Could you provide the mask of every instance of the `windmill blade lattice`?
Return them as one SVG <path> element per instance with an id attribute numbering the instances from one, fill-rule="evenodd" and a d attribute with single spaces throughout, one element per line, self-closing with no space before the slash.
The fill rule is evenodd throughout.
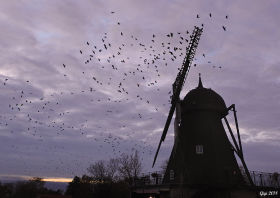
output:
<path id="1" fill-rule="evenodd" d="M 182 66 L 179 72 L 178 73 L 174 83 L 173 84 L 173 93 L 171 103 L 171 107 L 169 111 L 169 113 L 159 144 L 155 155 L 152 167 L 154 167 L 161 144 L 165 139 L 168 129 L 174 113 L 176 106 L 177 102 L 178 102 L 181 91 L 188 73 L 198 45 L 200 38 L 201 35 L 203 31 L 203 28 L 200 28 L 195 26 L 195 28 L 192 33 L 189 45 L 186 50 L 186 55 L 183 62 Z"/>

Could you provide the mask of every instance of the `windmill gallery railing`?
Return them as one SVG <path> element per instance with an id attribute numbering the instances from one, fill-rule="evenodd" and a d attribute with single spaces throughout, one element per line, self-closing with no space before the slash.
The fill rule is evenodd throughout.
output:
<path id="1" fill-rule="evenodd" d="M 275 172 L 276 173 L 268 173 L 256 171 L 250 171 L 251 178 L 252 178 L 254 183 L 256 186 L 265 187 L 274 187 L 279 188 L 280 186 L 280 177 L 279 173 Z"/>
<path id="2" fill-rule="evenodd" d="M 276 172 L 274 173 L 268 173 L 257 171 L 249 171 L 250 174 L 255 186 L 260 187 L 267 187 L 280 188 L 280 174 Z M 134 180 L 134 185 L 137 186 L 147 186 L 158 185 L 162 185 L 163 178 L 164 174 L 161 172 L 153 172 L 155 173 L 151 173 L 145 174 L 138 178 Z M 246 177 L 243 173 L 245 180 L 246 178 Z M 242 170 L 241 168 L 241 172 L 242 174 Z"/>
<path id="3" fill-rule="evenodd" d="M 164 177 L 164 173 L 162 172 L 152 172 L 154 173 L 150 173 L 144 174 L 138 178 L 134 180 L 134 185 L 137 186 L 155 185 L 162 185 L 163 177 Z"/>

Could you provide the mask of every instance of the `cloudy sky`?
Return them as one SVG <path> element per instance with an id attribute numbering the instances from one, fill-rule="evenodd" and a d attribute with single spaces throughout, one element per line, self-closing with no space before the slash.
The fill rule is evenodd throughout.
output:
<path id="1" fill-rule="evenodd" d="M 169 109 L 169 91 L 183 60 L 189 36 L 195 25 L 204 25 L 204 31 L 199 44 L 192 67 L 181 94 L 181 99 L 190 90 L 196 87 L 198 82 L 198 73 L 201 73 L 204 86 L 213 89 L 223 97 L 227 105 L 236 104 L 245 158 L 249 169 L 268 172 L 279 171 L 280 157 L 280 90 L 280 29 L 279 25 L 280 13 L 280 2 L 276 0 L 261 1 L 253 0 L 228 1 L 174 0 L 84 0 L 80 1 L 36 0 L 1 0 L 0 5 L 0 82 L 0 98 L 1 102 L 0 115 L 0 178 L 33 176 L 67 178 L 86 173 L 86 167 L 98 160 L 107 159 L 118 156 L 122 153 L 140 152 L 145 171 L 158 170 L 162 162 L 168 159 L 173 142 L 173 126 L 169 131 L 158 157 L 156 168 L 151 168 L 153 158 Z M 173 35 L 168 37 L 172 31 Z"/>

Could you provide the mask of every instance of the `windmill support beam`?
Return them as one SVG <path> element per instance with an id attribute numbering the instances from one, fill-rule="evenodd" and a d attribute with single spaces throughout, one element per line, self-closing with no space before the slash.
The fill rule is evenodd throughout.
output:
<path id="1" fill-rule="evenodd" d="M 234 144 L 235 148 L 237 151 L 237 155 L 240 156 L 242 156 L 240 154 L 240 150 L 236 140 L 233 133 L 228 121 L 226 117 L 224 117 L 225 122 L 229 131 Z"/>
<path id="2" fill-rule="evenodd" d="M 238 153 L 238 152 L 235 147 L 234 147 L 230 141 L 229 142 L 230 144 L 232 149 L 233 149 L 236 154 Z"/>
<path id="3" fill-rule="evenodd" d="M 246 174 L 248 178 L 251 185 L 251 186 L 255 187 L 255 185 L 252 179 L 247 166 L 243 157 L 244 156 L 240 157 L 240 159 L 244 168 Z"/>
<path id="4" fill-rule="evenodd" d="M 243 152 L 241 140 L 239 129 L 239 127 L 237 117 L 235 106 L 235 104 L 233 104 L 227 108 L 227 112 L 226 115 L 228 115 L 228 111 L 232 110 L 234 113 L 234 117 L 237 134 L 238 140 L 238 147 L 240 151 L 240 154 L 243 155 Z M 226 116 L 222 117 L 225 118 L 225 117 Z"/>
<path id="5" fill-rule="evenodd" d="M 233 109 L 235 122 L 239 144 L 239 146 L 236 140 L 232 130 L 226 117 L 226 116 L 223 117 L 224 119 L 231 136 L 233 142 L 235 147 L 234 150 L 241 161 L 241 162 L 243 166 L 248 179 L 251 185 L 251 186 L 255 187 L 255 185 L 252 179 L 247 166 L 245 162 L 243 153 L 242 148 L 240 135 L 238 125 L 236 112 L 235 107 L 235 105 L 234 104 L 227 108 L 227 112 L 228 111 L 232 109 Z"/>
<path id="6" fill-rule="evenodd" d="M 243 151 L 241 141 L 239 129 L 238 123 L 237 116 L 235 108 L 235 104 L 233 104 L 233 108 L 235 123 L 237 132 L 239 144 L 239 147 L 242 155 L 243 155 Z"/>

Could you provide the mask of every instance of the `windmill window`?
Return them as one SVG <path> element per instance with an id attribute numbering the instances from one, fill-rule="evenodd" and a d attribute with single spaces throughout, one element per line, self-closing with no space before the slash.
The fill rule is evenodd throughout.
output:
<path id="1" fill-rule="evenodd" d="M 174 170 L 170 170 L 170 179 L 171 181 L 174 180 Z"/>
<path id="2" fill-rule="evenodd" d="M 196 145 L 196 154 L 203 154 L 203 145 Z"/>

